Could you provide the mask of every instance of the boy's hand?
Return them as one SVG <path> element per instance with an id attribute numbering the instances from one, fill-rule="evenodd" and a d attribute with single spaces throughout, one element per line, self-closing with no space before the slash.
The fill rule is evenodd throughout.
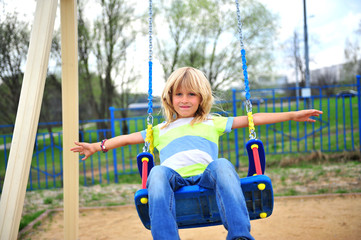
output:
<path id="1" fill-rule="evenodd" d="M 294 115 L 292 119 L 293 121 L 304 122 L 316 122 L 316 120 L 314 119 L 309 118 L 314 116 L 317 117 L 321 114 L 323 114 L 323 112 L 319 110 L 313 109 L 309 109 L 311 110 L 303 110 L 294 112 Z"/>
<path id="2" fill-rule="evenodd" d="M 98 151 L 96 146 L 97 146 L 96 144 L 92 144 L 84 142 L 74 142 L 77 146 L 70 149 L 70 151 L 77 152 L 79 152 L 80 155 L 86 155 L 80 160 L 85 160 L 90 156 L 96 152 Z"/>

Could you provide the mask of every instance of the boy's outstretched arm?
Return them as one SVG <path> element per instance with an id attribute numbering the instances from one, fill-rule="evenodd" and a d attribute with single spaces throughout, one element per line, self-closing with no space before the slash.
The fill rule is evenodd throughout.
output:
<path id="1" fill-rule="evenodd" d="M 273 113 L 259 113 L 253 114 L 253 118 L 254 124 L 255 126 L 260 125 L 270 124 L 287 121 L 294 120 L 292 121 L 307 122 L 315 122 L 316 120 L 309 118 L 311 117 L 318 116 L 324 112 L 314 109 L 310 109 L 308 110 L 304 110 L 287 112 Z M 232 129 L 248 127 L 248 120 L 247 116 L 237 116 L 239 117 L 235 117 L 233 122 Z"/>
<path id="2" fill-rule="evenodd" d="M 105 148 L 108 150 L 124 146 L 129 145 L 144 143 L 143 137 L 142 136 L 140 132 L 136 132 L 128 135 L 123 135 L 112 138 L 107 140 L 104 144 Z M 85 156 L 81 159 L 85 161 L 88 157 L 97 152 L 102 150 L 100 145 L 102 144 L 100 142 L 94 143 L 79 142 L 75 142 L 76 146 L 70 149 L 71 151 L 80 153 L 80 155 L 84 155 Z"/>

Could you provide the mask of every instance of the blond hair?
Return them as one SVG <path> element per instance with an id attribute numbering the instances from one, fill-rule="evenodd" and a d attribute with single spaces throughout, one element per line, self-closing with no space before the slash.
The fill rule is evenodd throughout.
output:
<path id="1" fill-rule="evenodd" d="M 178 115 L 173 106 L 172 99 L 172 94 L 178 89 L 183 87 L 197 94 L 200 98 L 200 105 L 195 113 L 194 118 L 191 123 L 191 125 L 193 124 L 202 122 L 206 120 L 211 110 L 214 100 L 210 84 L 208 80 L 203 72 L 197 69 L 190 67 L 184 67 L 176 70 L 169 76 L 162 94 L 162 107 L 163 113 L 166 119 L 166 123 L 164 127 L 168 126 L 172 122 L 178 119 Z"/>

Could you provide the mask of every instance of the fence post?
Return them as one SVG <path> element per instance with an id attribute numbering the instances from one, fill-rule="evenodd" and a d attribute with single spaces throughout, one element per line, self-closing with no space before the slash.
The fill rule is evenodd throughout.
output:
<path id="1" fill-rule="evenodd" d="M 361 79 L 361 75 L 356 75 L 357 84 L 358 100 L 358 116 L 359 138 L 359 150 L 361 153 L 361 114 L 360 116 L 361 112 L 361 87 L 360 83 Z"/>
<path id="2" fill-rule="evenodd" d="M 111 128 L 111 135 L 113 139 L 115 136 L 115 119 L 114 114 L 115 108 L 111 106 L 112 107 L 109 107 L 110 112 Z M 114 175 L 114 179 L 115 183 L 118 183 L 118 177 L 117 162 L 116 149 L 113 149 L 113 157 Z"/>
<path id="3" fill-rule="evenodd" d="M 239 167 L 239 154 L 238 137 L 238 129 L 234 129 L 235 149 L 236 158 L 236 162 L 235 166 L 237 170 Z M 236 90 L 234 89 L 232 89 L 232 94 L 233 112 L 233 116 L 236 117 L 237 115 L 237 107 L 236 94 Z"/>

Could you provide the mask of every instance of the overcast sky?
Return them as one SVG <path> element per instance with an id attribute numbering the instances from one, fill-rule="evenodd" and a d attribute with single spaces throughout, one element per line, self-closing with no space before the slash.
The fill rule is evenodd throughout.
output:
<path id="1" fill-rule="evenodd" d="M 308 29 L 310 50 L 309 55 L 312 60 L 310 63 L 310 69 L 315 69 L 345 62 L 344 53 L 346 38 L 355 39 L 355 32 L 361 20 L 361 0 L 307 0 L 306 7 L 308 19 L 307 21 Z M 258 0 L 265 5 L 273 12 L 279 15 L 280 19 L 279 39 L 278 43 L 284 42 L 292 36 L 295 29 L 299 29 L 303 41 L 303 0 Z"/>

